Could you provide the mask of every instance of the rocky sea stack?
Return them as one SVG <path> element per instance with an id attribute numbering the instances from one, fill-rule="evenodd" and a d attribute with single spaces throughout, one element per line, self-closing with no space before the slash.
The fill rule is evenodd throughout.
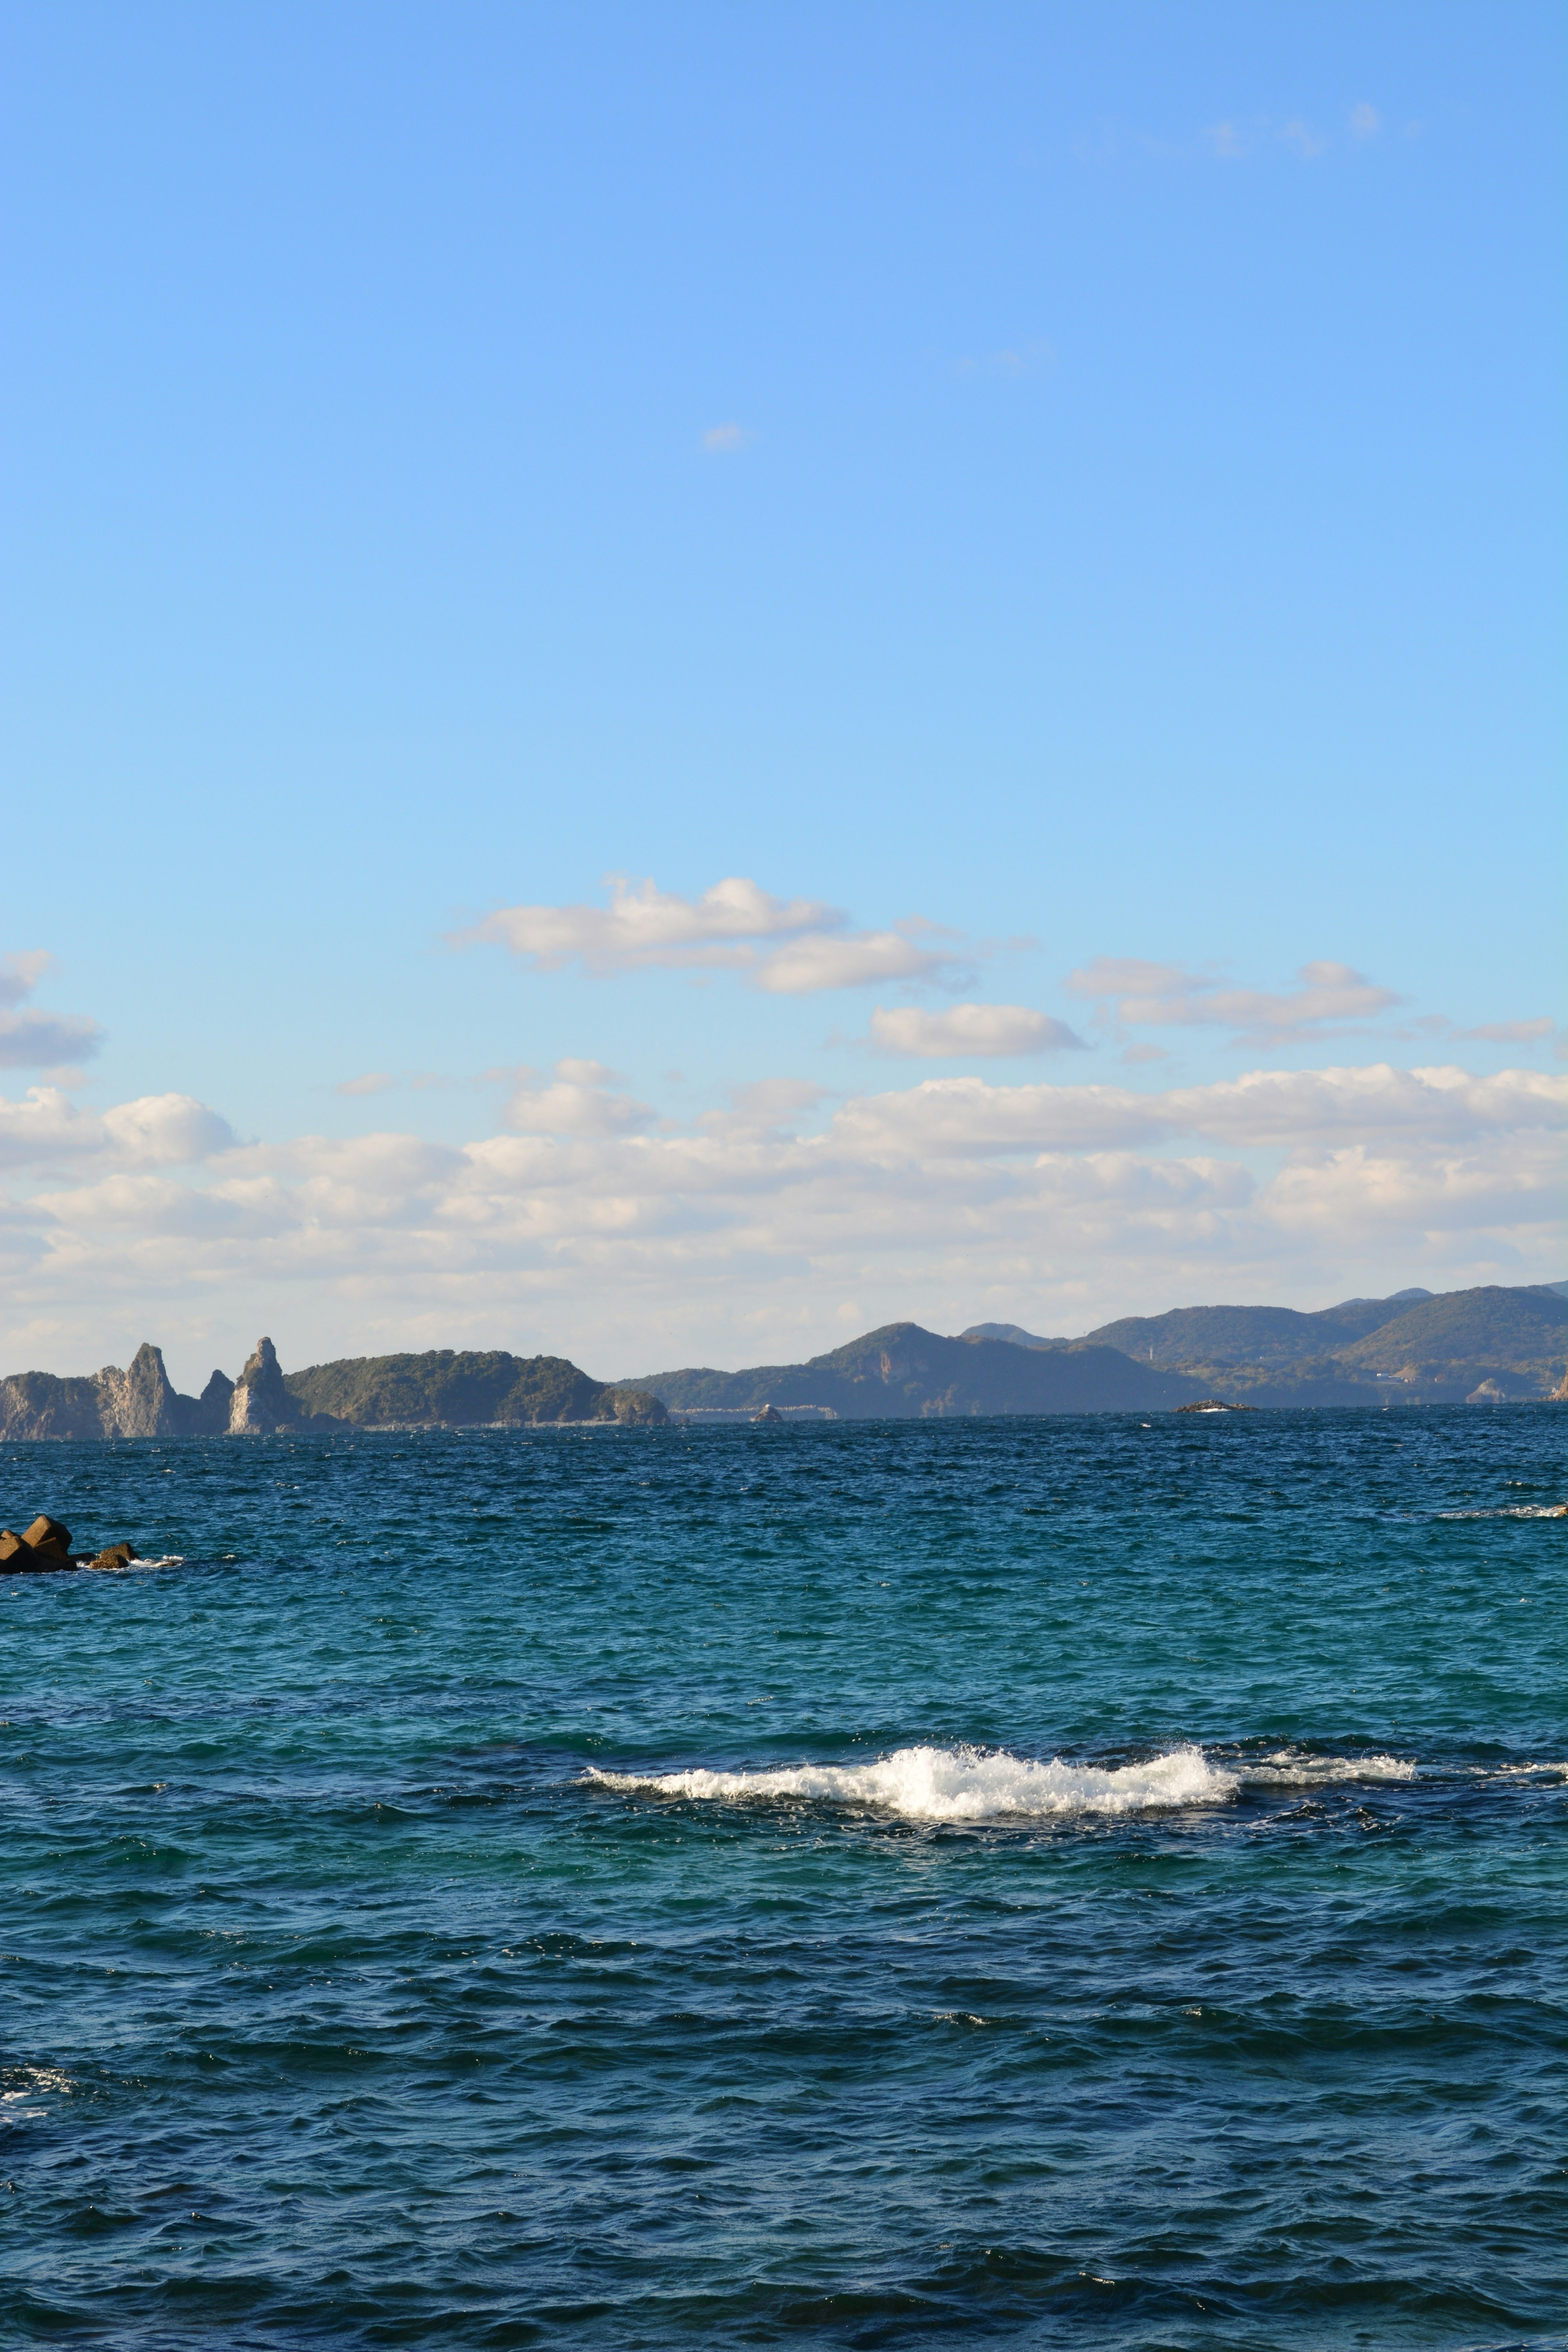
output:
<path id="1" fill-rule="evenodd" d="M 324 1434 L 357 1428 L 622 1424 L 653 1426 L 668 1419 L 663 1402 L 636 1386 L 596 1381 L 565 1359 L 542 1356 L 521 1360 L 504 1351 L 453 1351 L 344 1360 L 285 1375 L 271 1338 L 263 1336 L 235 1381 L 216 1369 L 198 1398 L 180 1394 L 169 1381 L 160 1348 L 143 1343 L 127 1370 L 110 1364 L 93 1375 L 64 1377 L 35 1370 L 0 1379 L 0 1440 L 26 1441 Z"/>

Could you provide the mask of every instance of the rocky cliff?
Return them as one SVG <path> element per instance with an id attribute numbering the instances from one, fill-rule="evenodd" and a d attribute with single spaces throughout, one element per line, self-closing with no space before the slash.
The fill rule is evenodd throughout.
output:
<path id="1" fill-rule="evenodd" d="M 595 1381 L 564 1359 L 452 1351 L 341 1360 L 285 1376 L 270 1338 L 263 1336 L 236 1381 L 215 1370 L 199 1399 L 182 1395 L 170 1384 L 160 1349 L 145 1343 L 126 1370 L 111 1365 L 93 1375 L 70 1377 L 31 1371 L 0 1380 L 0 1440 L 20 1441 L 323 1433 L 350 1427 L 505 1425 L 599 1423 L 657 1423 L 666 1419 L 665 1407 L 652 1395 Z"/>
<path id="2" fill-rule="evenodd" d="M 216 1370 L 199 1400 L 178 1393 L 169 1381 L 160 1349 L 145 1342 L 126 1370 L 110 1364 L 92 1376 L 62 1376 L 32 1371 L 0 1379 L 0 1440 L 79 1439 L 215 1434 L 227 1427 L 229 1383 Z"/>

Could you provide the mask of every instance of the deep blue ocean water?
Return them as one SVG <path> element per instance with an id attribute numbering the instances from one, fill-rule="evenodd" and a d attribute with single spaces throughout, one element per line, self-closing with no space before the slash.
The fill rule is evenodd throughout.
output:
<path id="1" fill-rule="evenodd" d="M 1068 2347 L 1557 2347 L 1568 2341 L 1568 1549 L 1561 1411 L 1528 1407 L 1345 1412 L 30 1446 L 0 1450 L 0 1518 L 54 1512 L 84 1545 L 128 1535 L 168 1565 L 0 1583 L 0 2325 L 4 2342 L 124 2346 L 896 2346 L 970 2341 Z"/>

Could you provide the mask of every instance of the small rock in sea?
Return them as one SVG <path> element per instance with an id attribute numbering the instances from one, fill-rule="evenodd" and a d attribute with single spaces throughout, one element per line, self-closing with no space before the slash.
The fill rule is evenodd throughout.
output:
<path id="1" fill-rule="evenodd" d="M 27 1538 L 8 1528 L 0 1528 L 0 1574 L 47 1572 L 70 1569 L 76 1564 L 66 1550 L 52 1540 L 36 1548 Z"/>
<path id="2" fill-rule="evenodd" d="M 761 1411 L 752 1416 L 752 1424 L 779 1425 L 785 1425 L 785 1416 L 771 1403 L 766 1403 Z"/>
<path id="3" fill-rule="evenodd" d="M 129 1541 L 121 1541 L 107 1548 L 85 1563 L 89 1569 L 109 1570 L 123 1568 L 139 1557 L 133 1546 Z"/>
<path id="4" fill-rule="evenodd" d="M 21 1539 L 37 1552 L 58 1557 L 58 1565 L 70 1564 L 70 1536 L 68 1528 L 47 1516 L 40 1516 L 26 1529 Z"/>

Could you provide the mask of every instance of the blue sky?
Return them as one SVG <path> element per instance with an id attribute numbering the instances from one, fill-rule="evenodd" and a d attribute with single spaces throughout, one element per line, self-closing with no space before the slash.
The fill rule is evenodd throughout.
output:
<path id="1" fill-rule="evenodd" d="M 1560 1275 L 1543 1159 L 1519 1198 L 1509 1174 L 1562 1085 L 1562 16 L 1547 5 L 16 7 L 1 14 L 6 292 L 4 742 L 9 914 L 13 1009 L 6 1097 L 53 1089 L 71 1108 L 13 1121 L 6 1360 L 71 1369 L 150 1332 L 189 1378 L 270 1323 L 287 1361 L 367 1346 L 478 1341 L 588 1355 L 595 1370 L 831 1345 L 858 1314 L 1063 1327 L 1207 1295 L 1319 1300 L 1353 1289 Z M 1125 1145 L 1122 1101 L 1295 1073 L 1436 1066 L 1523 1088 L 1462 1120 L 1377 1108 L 1238 1127 L 1187 1108 Z M 1021 1140 L 960 1154 L 878 1144 L 804 1212 L 798 1154 L 882 1103 L 962 1083 L 1018 1097 Z M 727 877 L 830 914 L 718 940 L 696 915 L 658 961 L 595 928 L 616 874 L 692 907 Z M 542 967 L 512 908 L 586 908 L 555 936 L 590 947 Z M 694 1136 L 731 1155 L 706 1192 L 659 1157 Z M 899 945 L 792 970 L 768 958 L 798 939 Z M 1050 1198 L 998 1193 L 1057 1150 L 1084 1154 Z M 165 1142 L 116 1107 L 179 1097 Z M 496 1143 L 479 1214 L 458 1158 Z M 1180 1207 L 1138 1194 L 1215 1166 Z M 961 1004 L 1019 1016 L 932 1027 Z"/>

